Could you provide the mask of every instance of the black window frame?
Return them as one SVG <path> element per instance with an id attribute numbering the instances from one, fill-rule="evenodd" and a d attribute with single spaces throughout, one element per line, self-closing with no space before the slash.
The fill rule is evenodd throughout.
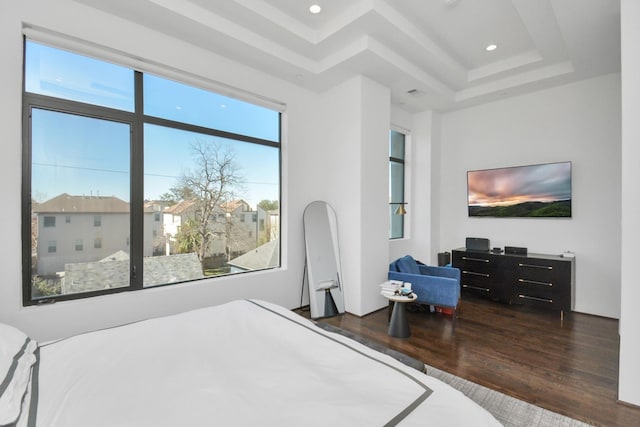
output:
<path id="1" fill-rule="evenodd" d="M 108 294 L 149 289 L 162 286 L 171 286 L 179 283 L 158 284 L 147 288 L 143 287 L 144 198 L 143 189 L 144 175 L 144 124 L 150 124 L 243 142 L 253 143 L 278 149 L 279 203 L 282 199 L 282 112 L 278 111 L 278 140 L 274 141 L 246 135 L 145 115 L 143 109 L 143 81 L 144 73 L 134 69 L 134 90 L 135 108 L 132 112 L 28 92 L 23 79 L 22 96 L 22 228 L 22 283 L 23 307 L 59 301 L 82 299 Z M 40 109 L 117 122 L 130 125 L 130 236 L 126 238 L 130 248 L 130 280 L 128 286 L 78 293 L 49 296 L 39 299 L 33 299 L 31 249 L 31 219 L 32 213 L 31 178 L 32 174 L 31 163 L 31 122 L 33 109 Z M 25 65 L 27 38 L 23 36 L 23 74 Z M 208 277 L 197 281 L 213 278 Z"/>

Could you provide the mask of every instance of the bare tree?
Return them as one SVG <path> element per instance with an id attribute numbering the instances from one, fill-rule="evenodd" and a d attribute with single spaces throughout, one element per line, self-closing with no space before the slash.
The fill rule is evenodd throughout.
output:
<path id="1" fill-rule="evenodd" d="M 214 236 L 211 225 L 216 221 L 216 214 L 220 212 L 220 208 L 223 203 L 233 200 L 234 190 L 238 190 L 242 185 L 243 179 L 238 170 L 233 152 L 227 147 L 223 147 L 216 143 L 208 143 L 198 140 L 192 144 L 193 153 L 195 160 L 195 170 L 185 172 L 180 179 L 180 188 L 189 190 L 195 200 L 195 216 L 190 228 L 194 235 L 191 241 L 196 243 L 198 258 L 202 261 Z"/>
<path id="2" fill-rule="evenodd" d="M 279 207 L 279 201 L 277 200 L 271 200 L 263 199 L 256 205 L 266 211 L 270 211 L 277 210 Z"/>

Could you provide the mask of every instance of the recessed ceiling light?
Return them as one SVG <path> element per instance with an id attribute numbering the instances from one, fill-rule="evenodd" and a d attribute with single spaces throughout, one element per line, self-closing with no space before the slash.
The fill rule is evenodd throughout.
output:
<path id="1" fill-rule="evenodd" d="M 309 9 L 310 13 L 315 14 L 317 14 L 321 12 L 322 8 L 317 4 L 312 4 Z"/>
<path id="2" fill-rule="evenodd" d="M 497 47 L 497 45 L 493 44 L 491 44 L 486 47 L 487 52 L 488 51 L 492 51 L 496 49 Z"/>

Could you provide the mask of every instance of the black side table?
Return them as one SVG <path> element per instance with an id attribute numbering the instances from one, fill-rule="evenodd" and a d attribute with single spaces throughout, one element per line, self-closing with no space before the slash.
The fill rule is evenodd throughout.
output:
<path id="1" fill-rule="evenodd" d="M 397 338 L 408 338 L 410 335 L 410 330 L 406 312 L 406 304 L 412 302 L 417 299 L 417 295 L 413 294 L 411 296 L 391 295 L 383 295 L 390 301 L 394 302 L 394 304 L 390 322 L 388 331 L 388 335 Z"/>

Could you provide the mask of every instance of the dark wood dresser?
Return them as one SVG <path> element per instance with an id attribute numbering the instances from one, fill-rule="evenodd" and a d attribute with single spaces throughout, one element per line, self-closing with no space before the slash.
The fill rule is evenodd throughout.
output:
<path id="1" fill-rule="evenodd" d="M 473 251 L 462 248 L 452 250 L 452 265 L 461 270 L 461 284 L 463 292 L 484 295 L 495 300 L 511 304 L 523 304 L 562 311 L 573 311 L 575 294 L 575 258 L 562 257 L 558 255 L 536 254 L 519 255 L 484 251 Z"/>

